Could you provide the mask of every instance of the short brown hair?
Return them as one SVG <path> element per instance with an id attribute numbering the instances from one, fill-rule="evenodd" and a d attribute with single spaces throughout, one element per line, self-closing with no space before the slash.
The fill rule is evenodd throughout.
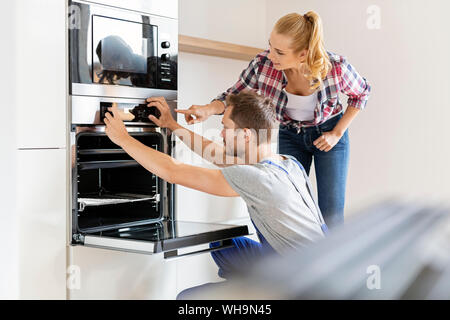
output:
<path id="1" fill-rule="evenodd" d="M 262 138 L 260 135 L 260 130 L 263 129 L 267 131 L 267 140 L 270 141 L 272 129 L 275 127 L 276 117 L 273 105 L 272 100 L 251 90 L 240 91 L 238 94 L 231 94 L 227 96 L 226 102 L 227 106 L 234 106 L 230 115 L 230 119 L 241 129 L 246 128 L 255 130 L 258 138 Z M 258 140 L 258 144 L 263 141 Z"/>

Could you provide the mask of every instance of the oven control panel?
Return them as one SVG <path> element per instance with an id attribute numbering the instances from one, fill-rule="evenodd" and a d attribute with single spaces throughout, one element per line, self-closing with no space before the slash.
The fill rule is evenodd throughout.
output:
<path id="1" fill-rule="evenodd" d="M 116 116 L 119 116 L 125 123 L 125 125 L 130 126 L 157 127 L 157 125 L 149 118 L 150 114 L 159 119 L 161 114 L 155 106 L 150 106 L 145 102 L 148 97 L 136 99 L 128 99 L 101 97 L 83 96 L 70 96 L 70 102 L 71 124 L 81 126 L 103 126 L 106 113 L 108 112 L 109 108 L 113 107 L 117 108 Z M 169 106 L 172 117 L 177 120 L 177 113 L 175 112 L 178 102 L 176 92 L 172 94 L 168 94 L 165 92 L 156 92 L 154 97 L 163 97 Z"/>
<path id="2" fill-rule="evenodd" d="M 115 105 L 119 108 L 119 115 L 121 119 L 125 122 L 137 123 L 140 124 L 144 123 L 149 124 L 154 124 L 149 118 L 150 114 L 158 118 L 160 117 L 160 111 L 155 107 L 149 107 L 145 104 L 140 104 L 136 105 L 132 104 L 121 104 L 105 102 L 100 102 L 100 119 L 103 124 L 107 113 L 113 114 L 107 110 Z"/>

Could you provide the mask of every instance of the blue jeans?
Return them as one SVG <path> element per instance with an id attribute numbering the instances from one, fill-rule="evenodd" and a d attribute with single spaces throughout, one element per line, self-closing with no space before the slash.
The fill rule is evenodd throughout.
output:
<path id="1" fill-rule="evenodd" d="M 314 146 L 313 142 L 322 135 L 323 132 L 331 131 L 342 117 L 342 113 L 318 126 L 303 128 L 301 132 L 297 134 L 297 129 L 290 127 L 280 125 L 279 136 L 279 153 L 294 156 L 303 166 L 309 175 L 312 160 L 314 159 L 318 196 L 318 204 L 320 208 L 326 224 L 330 228 L 343 223 L 344 219 L 345 194 L 350 150 L 349 144 L 348 129 L 344 134 L 336 145 L 328 152 L 321 151 Z"/>
<path id="2" fill-rule="evenodd" d="M 245 273 L 251 270 L 252 266 L 262 258 L 266 257 L 267 255 L 276 253 L 274 249 L 273 249 L 259 232 L 257 232 L 260 242 L 257 242 L 251 239 L 244 237 L 240 237 L 232 239 L 232 246 L 230 247 L 211 252 L 211 256 L 219 268 L 218 273 L 219 276 L 225 279 L 229 279 L 234 275 L 245 275 Z M 210 243 L 210 248 L 218 247 L 220 242 Z"/>
<path id="3" fill-rule="evenodd" d="M 229 280 L 233 278 L 233 276 L 244 276 L 251 272 L 253 265 L 257 263 L 263 258 L 269 255 L 277 255 L 276 252 L 263 236 L 256 227 L 255 227 L 260 243 L 245 237 L 235 238 L 231 240 L 232 245 L 228 248 L 221 249 L 211 252 L 211 256 L 219 268 L 218 275 L 222 278 Z M 225 282 L 217 282 L 213 283 L 208 283 L 198 286 L 186 289 L 179 293 L 176 300 L 188 300 L 194 293 L 200 293 L 223 286 Z M 215 248 L 220 246 L 220 242 L 214 242 L 209 245 L 210 248 Z"/>
<path id="4" fill-rule="evenodd" d="M 240 237 L 232 239 L 232 247 L 221 249 L 211 252 L 211 256 L 219 268 L 218 275 L 222 278 L 229 280 L 233 278 L 233 276 L 244 276 L 250 273 L 253 266 L 261 260 L 269 255 L 277 255 L 276 251 L 272 248 L 265 238 L 261 234 L 255 226 L 260 243 L 245 237 Z M 209 283 L 191 288 L 186 289 L 177 295 L 177 300 L 181 300 L 190 299 L 191 295 L 196 293 L 214 289 L 222 286 L 225 282 L 220 282 L 218 283 Z M 220 242 L 214 242 L 210 244 L 210 248 L 215 248 L 220 246 Z"/>

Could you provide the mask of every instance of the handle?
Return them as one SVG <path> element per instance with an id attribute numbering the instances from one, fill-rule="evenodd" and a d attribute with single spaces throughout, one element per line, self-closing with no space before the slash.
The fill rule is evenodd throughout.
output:
<path id="1" fill-rule="evenodd" d="M 212 252 L 226 248 L 232 247 L 233 246 L 231 238 L 226 240 L 223 240 L 219 242 L 222 244 L 217 247 L 202 250 L 190 252 L 182 254 L 178 254 L 178 250 L 176 250 L 168 251 L 164 252 L 164 259 L 169 260 L 176 259 L 187 256 L 192 256 Z"/>

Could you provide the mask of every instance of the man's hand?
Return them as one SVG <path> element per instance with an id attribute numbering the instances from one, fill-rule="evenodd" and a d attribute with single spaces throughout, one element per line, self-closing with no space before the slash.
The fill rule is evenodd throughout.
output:
<path id="1" fill-rule="evenodd" d="M 152 97 L 147 99 L 148 107 L 156 107 L 160 111 L 160 115 L 159 119 L 152 115 L 148 118 L 161 128 L 168 128 L 173 131 L 178 125 L 176 121 L 173 117 L 171 113 L 170 108 L 166 101 L 163 97 Z"/>
<path id="2" fill-rule="evenodd" d="M 125 126 L 119 115 L 118 107 L 114 106 L 107 109 L 113 113 L 113 115 L 107 112 L 104 120 L 106 127 L 105 131 L 108 137 L 116 144 L 122 147 L 127 140 L 131 137 L 127 131 Z"/>
<path id="3" fill-rule="evenodd" d="M 313 142 L 314 146 L 321 151 L 329 152 L 339 141 L 341 139 L 342 135 L 338 134 L 337 133 L 333 131 L 328 131 L 330 132 L 323 132 L 322 136 L 317 139 Z"/>

